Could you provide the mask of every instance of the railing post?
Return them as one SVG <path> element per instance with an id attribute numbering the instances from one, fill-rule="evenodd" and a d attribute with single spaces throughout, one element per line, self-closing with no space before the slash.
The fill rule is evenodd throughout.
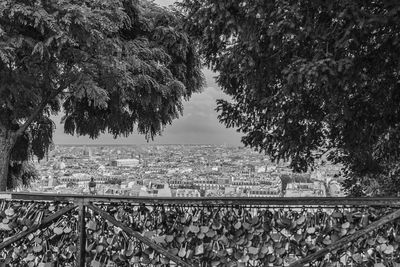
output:
<path id="1" fill-rule="evenodd" d="M 86 245 L 86 239 L 85 218 L 85 212 L 86 206 L 82 203 L 80 203 L 78 207 L 79 207 L 78 225 L 79 237 L 79 241 L 78 248 L 77 253 L 78 251 L 77 258 L 77 262 L 76 266 L 79 267 L 85 267 L 86 253 L 85 249 Z"/>

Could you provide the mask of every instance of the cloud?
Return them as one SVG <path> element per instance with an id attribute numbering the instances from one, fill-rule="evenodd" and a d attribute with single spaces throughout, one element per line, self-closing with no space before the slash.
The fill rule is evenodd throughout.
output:
<path id="1" fill-rule="evenodd" d="M 177 1 L 173 0 L 157 0 L 154 2 L 162 6 L 167 6 L 172 5 Z"/>
<path id="2" fill-rule="evenodd" d="M 222 92 L 215 82 L 213 77 L 217 75 L 207 69 L 203 70 L 207 83 L 207 87 L 202 93 L 194 94 L 189 101 L 184 102 L 184 115 L 178 119 L 173 121 L 171 125 L 166 126 L 165 130 L 161 136 L 156 136 L 154 140 L 149 144 L 221 144 L 240 145 L 240 134 L 233 129 L 228 129 L 218 121 L 217 117 L 216 106 L 216 100 L 220 98 L 225 99 L 231 98 Z M 72 136 L 68 135 L 63 132 L 63 125 L 60 125 L 61 115 L 54 117 L 56 124 L 54 140 L 56 144 L 143 144 L 147 143 L 144 136 L 134 133 L 126 138 L 122 137 L 115 139 L 109 134 L 101 135 L 98 139 L 94 140 L 84 136 L 80 137 Z"/>

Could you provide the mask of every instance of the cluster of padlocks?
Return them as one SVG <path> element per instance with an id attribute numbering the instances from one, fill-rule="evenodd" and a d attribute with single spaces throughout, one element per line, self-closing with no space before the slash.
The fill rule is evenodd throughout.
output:
<path id="1" fill-rule="evenodd" d="M 77 211 L 71 211 L 70 213 L 62 216 L 55 221 L 27 235 L 23 238 L 8 246 L 0 250 L 0 257 L 6 266 L 27 266 L 31 267 L 35 266 L 46 267 L 55 266 L 56 263 L 63 266 L 73 265 L 75 261 L 75 256 L 77 248 Z M 0 241 L 3 242 L 18 234 L 26 231 L 40 224 L 44 218 L 53 214 L 67 205 L 67 203 L 33 202 L 2 201 L 0 204 Z"/>
<path id="2" fill-rule="evenodd" d="M 361 208 L 342 209 L 336 208 L 290 208 L 215 206 L 200 207 L 186 206 L 103 205 L 102 208 L 123 224 L 141 233 L 173 254 L 178 256 L 192 266 L 287 266 L 296 260 L 311 254 L 361 229 L 390 211 L 390 209 L 380 210 Z M 120 229 L 103 221 L 97 216 L 93 216 L 87 221 L 88 241 L 92 243 L 91 257 L 121 266 L 129 266 L 133 264 L 145 266 L 157 266 L 171 262 L 149 247 L 130 238 Z M 328 266 L 333 263 L 356 266 L 364 266 L 368 263 L 390 265 L 400 261 L 398 247 L 400 230 L 394 222 L 354 242 L 350 247 L 330 253 L 320 261 L 313 264 L 317 266 Z"/>
<path id="3" fill-rule="evenodd" d="M 135 231 L 192 266 L 288 266 L 295 261 L 328 246 L 345 237 L 351 235 L 394 210 L 393 209 L 355 208 L 315 207 L 301 208 L 297 207 L 213 206 L 145 205 L 96 203 L 95 205 L 112 216 L 117 221 Z M 2 262 L 11 266 L 76 266 L 78 241 L 80 232 L 78 228 L 78 209 L 72 210 L 1 250 L 0 255 Z M 85 215 L 85 258 L 87 266 L 177 266 L 166 256 L 128 234 L 87 207 Z M 395 220 L 361 237 L 344 248 L 334 250 L 309 266 L 400 266 L 400 251 L 399 247 L 400 237 L 399 220 Z M 0 242 L 4 242 L 16 235 L 38 225 L 47 217 L 65 207 L 67 203 L 1 201 L 0 206 Z"/>

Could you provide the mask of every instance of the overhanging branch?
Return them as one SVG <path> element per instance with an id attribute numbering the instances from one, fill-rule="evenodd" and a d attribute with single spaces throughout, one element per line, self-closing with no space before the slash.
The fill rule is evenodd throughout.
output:
<path id="1" fill-rule="evenodd" d="M 43 110 L 49 102 L 51 100 L 57 96 L 59 94 L 65 89 L 65 86 L 60 86 L 60 88 L 54 91 L 41 102 L 34 110 L 28 118 L 20 128 L 16 131 L 14 136 L 15 138 L 23 134 L 28 128 L 31 124 L 39 115 Z"/>

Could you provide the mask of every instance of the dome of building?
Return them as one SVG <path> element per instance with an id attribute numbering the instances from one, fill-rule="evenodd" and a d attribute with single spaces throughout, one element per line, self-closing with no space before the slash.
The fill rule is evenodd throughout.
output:
<path id="1" fill-rule="evenodd" d="M 53 169 L 56 170 L 61 170 L 65 169 L 66 166 L 64 162 L 57 162 L 53 165 Z"/>

